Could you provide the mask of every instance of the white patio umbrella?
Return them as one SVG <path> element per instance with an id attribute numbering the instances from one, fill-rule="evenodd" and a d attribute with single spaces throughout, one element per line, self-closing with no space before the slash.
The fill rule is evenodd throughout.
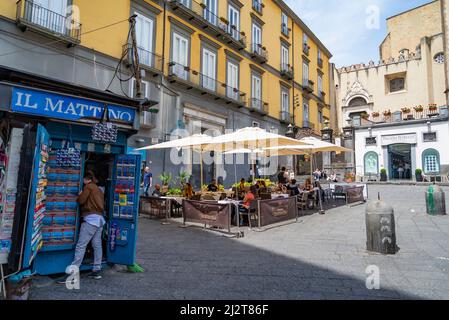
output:
<path id="1" fill-rule="evenodd" d="M 312 137 L 306 137 L 298 141 L 303 143 L 302 145 L 290 146 L 282 146 L 263 148 L 266 150 L 271 152 L 277 150 L 285 154 L 298 154 L 294 152 L 300 152 L 303 154 L 308 154 L 311 158 L 310 164 L 311 174 L 312 178 L 313 170 L 312 166 L 313 164 L 313 155 L 320 152 L 351 152 L 352 150 Z"/>
<path id="2" fill-rule="evenodd" d="M 169 141 L 158 144 L 145 147 L 137 149 L 135 150 L 146 150 L 169 149 L 175 148 L 179 149 L 184 148 L 188 148 L 200 153 L 200 166 L 201 184 L 201 188 L 203 184 L 203 160 L 202 155 L 205 151 L 204 148 L 209 145 L 212 141 L 213 137 L 207 135 L 201 134 L 196 134 L 183 138 Z"/>

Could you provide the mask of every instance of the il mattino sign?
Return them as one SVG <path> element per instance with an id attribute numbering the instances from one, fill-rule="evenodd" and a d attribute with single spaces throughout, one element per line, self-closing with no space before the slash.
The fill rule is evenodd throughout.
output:
<path id="1" fill-rule="evenodd" d="M 12 96 L 11 107 L 12 111 L 17 112 L 37 115 L 52 118 L 71 120 L 75 121 L 85 119 L 100 119 L 103 114 L 104 104 L 98 101 L 69 96 L 66 96 L 48 92 L 14 87 L 12 91 Z M 108 104 L 109 116 L 111 121 L 118 121 L 133 124 L 135 116 L 135 110 L 132 108 Z"/>

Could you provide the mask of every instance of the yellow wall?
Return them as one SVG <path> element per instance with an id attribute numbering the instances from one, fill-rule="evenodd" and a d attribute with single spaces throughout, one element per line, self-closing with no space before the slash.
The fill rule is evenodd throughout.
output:
<path id="1" fill-rule="evenodd" d="M 171 41 L 170 23 L 169 18 L 175 19 L 195 30 L 191 40 L 191 58 L 190 65 L 191 69 L 200 72 L 201 58 L 201 43 L 200 34 L 223 46 L 218 51 L 218 81 L 226 83 L 226 48 L 243 58 L 240 64 L 240 91 L 246 92 L 248 100 L 251 96 L 251 72 L 250 65 L 253 64 L 265 70 L 262 79 L 262 89 L 263 101 L 269 103 L 269 115 L 275 118 L 279 118 L 281 81 L 286 82 L 291 86 L 292 82 L 283 79 L 264 67 L 268 66 L 279 71 L 281 60 L 281 38 L 290 44 L 290 64 L 295 66 L 295 80 L 298 84 L 302 84 L 302 47 L 303 29 L 289 17 L 289 27 L 293 29 L 288 37 L 283 36 L 281 30 L 281 8 L 271 0 L 264 0 L 265 5 L 262 16 L 252 9 L 252 0 L 241 0 L 244 5 L 240 10 L 240 17 L 241 29 L 246 35 L 248 52 L 253 41 L 251 37 L 252 29 L 252 22 L 251 13 L 259 17 L 265 23 L 262 27 L 262 43 L 268 50 L 268 61 L 266 66 L 258 64 L 242 55 L 238 52 L 215 39 L 169 10 L 167 10 L 165 44 L 166 65 L 169 61 Z M 78 6 L 80 10 L 80 20 L 82 27 L 81 45 L 116 58 L 121 58 L 122 48 L 126 41 L 129 28 L 128 18 L 131 12 L 131 0 L 73 0 L 73 4 Z M 309 68 L 309 78 L 316 83 L 314 87 L 317 96 L 317 46 L 309 36 L 310 53 L 308 57 L 310 61 Z M 162 56 L 163 30 L 163 12 L 157 16 L 156 29 L 155 53 Z M 0 0 L 0 14 L 15 20 L 16 12 L 16 0 Z M 290 111 L 293 115 L 293 95 L 299 95 L 301 106 L 295 109 L 296 125 L 301 126 L 302 118 L 302 88 L 290 89 Z M 322 51 L 323 65 L 323 89 L 326 93 L 325 104 L 329 104 L 329 59 Z M 219 4 L 218 16 L 228 18 L 228 0 L 218 0 Z M 314 99 L 310 99 L 310 122 L 317 123 L 317 103 Z M 90 31 L 120 21 L 124 22 L 92 33 L 84 34 Z M 164 10 L 155 1 L 145 0 L 148 4 L 159 9 Z M 329 118 L 330 113 L 328 108 L 323 108 L 323 116 Z"/>

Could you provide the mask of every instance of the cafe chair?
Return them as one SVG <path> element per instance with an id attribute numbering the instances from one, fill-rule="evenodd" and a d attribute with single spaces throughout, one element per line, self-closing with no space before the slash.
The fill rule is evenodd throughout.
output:
<path id="1" fill-rule="evenodd" d="M 251 221 L 252 217 L 256 222 L 258 219 L 257 210 L 258 212 L 258 201 L 256 200 L 252 200 L 250 203 L 250 208 L 248 209 L 241 207 L 239 210 L 240 226 L 244 225 L 243 224 L 243 216 L 247 216 L 248 218 L 248 224 L 250 229 L 252 228 Z"/>
<path id="2" fill-rule="evenodd" d="M 303 192 L 303 193 L 297 196 L 298 200 L 297 205 L 298 205 L 298 209 L 303 210 L 307 210 L 308 202 L 308 194 L 307 192 Z"/>
<path id="3" fill-rule="evenodd" d="M 347 199 L 347 195 L 345 191 L 343 186 L 336 186 L 335 188 L 334 195 L 334 199 L 342 199 L 346 201 Z"/>

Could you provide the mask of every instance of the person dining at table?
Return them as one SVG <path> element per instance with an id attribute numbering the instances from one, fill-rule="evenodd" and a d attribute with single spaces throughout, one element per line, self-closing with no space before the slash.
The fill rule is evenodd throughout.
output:
<path id="1" fill-rule="evenodd" d="M 163 196 L 162 191 L 161 193 L 161 188 L 160 184 L 156 184 L 155 186 L 155 190 L 152 192 L 152 196 L 155 197 L 159 197 Z"/>
<path id="2" fill-rule="evenodd" d="M 208 185 L 207 190 L 207 191 L 212 192 L 217 192 L 219 188 L 218 187 L 216 179 L 212 179 L 211 183 Z"/>
<path id="3" fill-rule="evenodd" d="M 259 194 L 264 193 L 268 193 L 268 188 L 267 188 L 265 180 L 260 180 L 258 181 L 259 189 Z"/>
<path id="4" fill-rule="evenodd" d="M 287 193 L 287 189 L 284 184 L 283 185 L 280 181 L 275 189 L 275 192 L 279 193 L 283 193 L 285 194 Z"/>
<path id="5" fill-rule="evenodd" d="M 242 203 L 239 208 L 240 212 L 249 212 L 250 209 L 251 201 L 255 200 L 255 197 L 256 189 L 254 185 L 250 187 L 246 187 L 245 190 L 244 197 Z M 239 224 L 242 225 L 243 223 L 242 217 Z"/>
<path id="6" fill-rule="evenodd" d="M 310 178 L 307 178 L 303 187 L 303 190 L 308 191 L 312 191 L 313 189 L 314 188 Z"/>
<path id="7" fill-rule="evenodd" d="M 286 188 L 290 193 L 293 196 L 299 195 L 300 193 L 299 186 L 298 188 L 297 181 L 294 179 L 292 179 L 289 184 L 288 184 Z"/>
<path id="8" fill-rule="evenodd" d="M 188 182 L 187 182 L 184 187 L 183 191 L 182 196 L 188 199 L 191 199 L 194 194 L 192 185 Z"/>

